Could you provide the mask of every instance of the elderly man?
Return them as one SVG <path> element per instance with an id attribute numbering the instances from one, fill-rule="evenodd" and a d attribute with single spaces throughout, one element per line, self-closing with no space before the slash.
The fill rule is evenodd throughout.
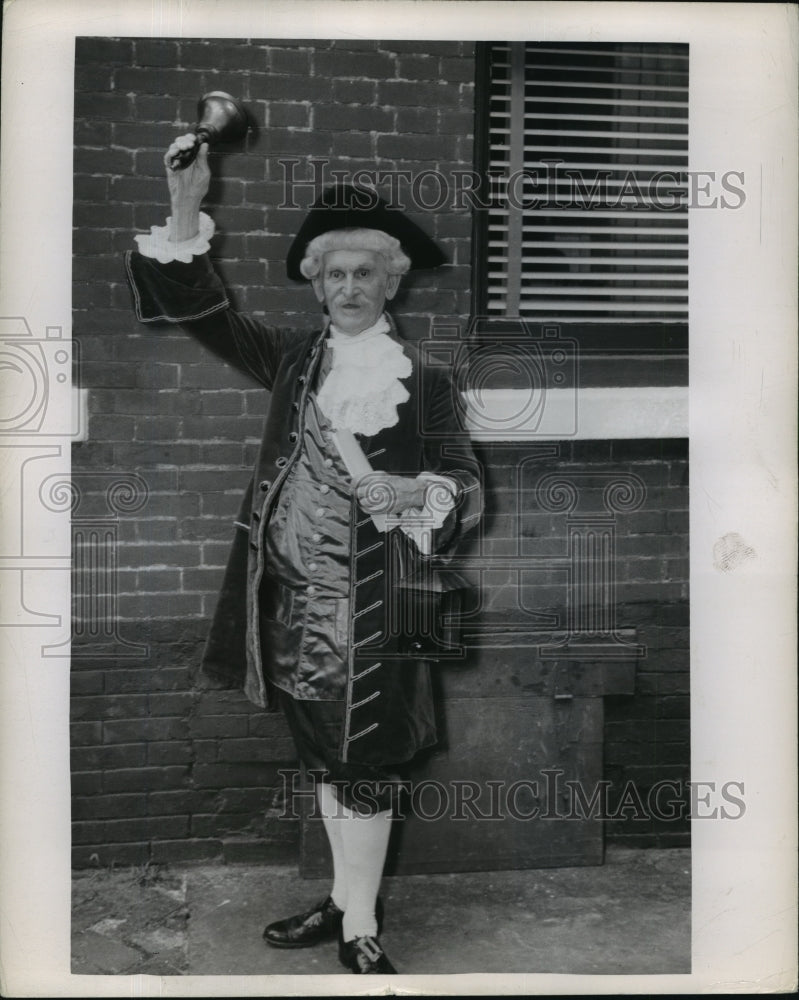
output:
<path id="1" fill-rule="evenodd" d="M 429 566 L 446 559 L 481 516 L 480 488 L 468 447 L 461 441 L 456 460 L 445 446 L 459 431 L 449 373 L 424 364 L 417 348 L 400 338 L 385 308 L 407 270 L 443 264 L 443 254 L 421 229 L 370 191 L 342 185 L 328 190 L 312 207 L 288 253 L 288 277 L 308 280 L 326 316 L 317 332 L 276 329 L 233 311 L 206 255 L 214 224 L 199 208 L 210 184 L 206 144 L 188 169 L 173 169 L 181 152 L 198 142 L 192 134 L 178 138 L 165 154 L 172 212 L 167 224 L 137 238 L 139 249 L 125 258 L 139 320 L 176 322 L 221 357 L 273 393 L 253 482 L 246 496 L 203 662 L 205 677 L 242 686 L 249 699 L 261 707 L 282 707 L 302 761 L 317 779 L 316 792 L 333 859 L 334 880 L 329 896 L 303 913 L 268 925 L 262 935 L 269 946 L 298 949 L 338 937 L 340 962 L 353 973 L 394 973 L 378 938 L 382 913 L 378 895 L 387 848 L 398 769 L 436 739 L 428 660 L 434 636 L 419 623 L 412 598 L 436 597 Z"/>

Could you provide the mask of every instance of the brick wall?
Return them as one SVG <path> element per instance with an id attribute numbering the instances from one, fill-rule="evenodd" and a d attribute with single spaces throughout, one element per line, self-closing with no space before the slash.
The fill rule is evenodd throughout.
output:
<path id="1" fill-rule="evenodd" d="M 73 448 L 73 471 L 81 502 L 76 508 L 76 627 L 72 695 L 74 859 L 81 864 L 208 857 L 294 859 L 298 833 L 293 824 L 277 821 L 278 769 L 293 765 L 293 750 L 281 718 L 260 713 L 238 693 L 193 694 L 190 680 L 215 602 L 238 506 L 261 434 L 268 396 L 176 330 L 136 324 L 120 257 L 134 235 L 164 221 L 168 202 L 161 158 L 168 142 L 195 121 L 197 97 L 210 90 L 227 90 L 245 101 L 259 124 L 243 147 L 212 154 L 213 185 L 205 207 L 218 224 L 213 255 L 238 307 L 272 322 L 315 327 L 319 309 L 308 288 L 291 286 L 285 276 L 285 253 L 307 205 L 336 171 L 387 171 L 396 179 L 378 186 L 383 195 L 435 206 L 440 190 L 425 169 L 450 179 L 473 165 L 474 46 L 456 42 L 279 42 L 87 38 L 76 43 L 73 333 L 80 346 L 79 384 L 89 389 L 89 439 Z M 636 469 L 648 485 L 647 506 L 617 527 L 625 577 L 620 604 L 630 623 L 646 628 L 651 653 L 639 674 L 637 695 L 608 702 L 606 763 L 610 773 L 654 781 L 687 769 L 686 536 L 684 442 L 561 446 L 564 463 Z M 452 265 L 439 275 L 414 275 L 395 304 L 403 332 L 414 340 L 428 335 L 431 319 L 469 323 L 471 214 L 448 203 L 446 210 L 412 213 L 445 250 Z M 113 533 L 113 560 L 104 583 L 86 554 L 101 531 Z M 626 825 L 616 833 L 650 843 L 678 833 Z M 550 517 L 550 544 L 563 543 L 563 518 Z M 492 479 L 501 497 L 502 462 Z M 90 595 L 104 598 L 105 619 Z"/>

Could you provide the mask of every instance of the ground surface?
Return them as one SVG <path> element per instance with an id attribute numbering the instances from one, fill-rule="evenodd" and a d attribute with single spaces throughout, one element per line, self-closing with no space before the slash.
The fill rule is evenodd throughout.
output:
<path id="1" fill-rule="evenodd" d="M 605 866 L 443 875 L 400 876 L 384 879 L 385 923 L 381 940 L 398 971 L 411 974 L 490 973 L 660 974 L 690 972 L 690 850 L 635 850 L 609 849 Z M 294 868 L 245 865 L 178 866 L 75 872 L 73 884 L 73 973 L 179 975 L 337 974 L 342 972 L 333 943 L 299 951 L 280 951 L 266 947 L 260 938 L 264 924 L 305 908 L 327 893 L 327 881 L 300 878 Z"/>

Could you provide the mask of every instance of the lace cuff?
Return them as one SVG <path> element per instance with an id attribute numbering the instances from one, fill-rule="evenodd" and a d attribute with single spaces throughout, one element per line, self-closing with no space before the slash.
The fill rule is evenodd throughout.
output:
<path id="1" fill-rule="evenodd" d="M 442 526 L 447 517 L 454 507 L 458 490 L 458 484 L 450 478 L 428 473 L 421 473 L 417 478 L 427 482 L 424 506 L 420 508 L 408 508 L 398 515 L 390 515 L 387 519 L 387 529 L 398 525 L 403 532 L 415 542 L 422 555 L 430 555 L 432 551 L 432 540 L 433 532 Z"/>
<path id="2" fill-rule="evenodd" d="M 156 259 L 160 263 L 164 264 L 174 261 L 190 263 L 193 257 L 202 255 L 210 249 L 210 238 L 214 235 L 215 225 L 212 219 L 202 211 L 199 216 L 199 231 L 193 238 L 176 243 L 171 240 L 171 217 L 167 217 L 167 225 L 160 227 L 153 226 L 150 233 L 135 236 L 139 252 L 143 256 Z"/>

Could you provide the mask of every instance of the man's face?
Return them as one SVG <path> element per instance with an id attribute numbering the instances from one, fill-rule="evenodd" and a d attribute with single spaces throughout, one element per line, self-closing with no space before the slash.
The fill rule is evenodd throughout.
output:
<path id="1" fill-rule="evenodd" d="M 382 313 L 387 299 L 393 298 L 399 283 L 399 276 L 388 274 L 384 258 L 381 254 L 372 251 L 338 250 L 325 253 L 320 274 L 312 283 L 319 301 L 326 304 L 333 324 L 343 333 L 353 335 L 360 333 L 374 324 Z"/>

